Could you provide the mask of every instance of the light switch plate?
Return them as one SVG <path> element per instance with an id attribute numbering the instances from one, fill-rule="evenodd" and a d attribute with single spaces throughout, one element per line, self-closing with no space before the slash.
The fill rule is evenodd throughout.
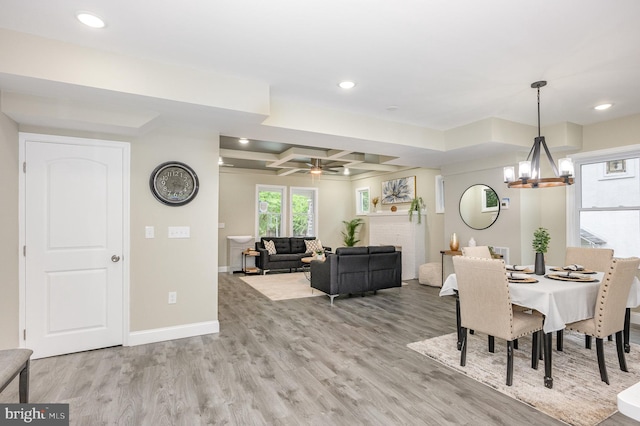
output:
<path id="1" fill-rule="evenodd" d="M 154 232 L 154 227 L 152 226 L 145 226 L 145 238 L 150 239 L 154 238 L 155 237 Z"/>
<path id="2" fill-rule="evenodd" d="M 168 227 L 168 238 L 190 238 L 190 227 L 186 226 L 182 226 L 178 227 Z"/>

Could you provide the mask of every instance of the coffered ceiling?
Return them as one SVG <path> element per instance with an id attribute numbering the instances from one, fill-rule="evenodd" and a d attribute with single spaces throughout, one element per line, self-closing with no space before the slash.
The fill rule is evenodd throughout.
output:
<path id="1" fill-rule="evenodd" d="M 430 167 L 507 152 L 527 152 L 531 144 L 470 134 L 463 145 L 446 136 L 473 123 L 496 119 L 536 128 L 536 93 L 529 85 L 536 80 L 548 80 L 541 97 L 542 127 L 567 122 L 582 126 L 640 113 L 640 24 L 640 3 L 636 0 L 483 0 L 436 1 L 432 0 L 329 0 L 314 2 L 244 0 L 230 1 L 191 0 L 187 2 L 100 0 L 0 0 L 0 29 L 8 30 L 0 41 L 0 89 L 5 96 L 3 111 L 20 123 L 128 134 L 140 133 L 160 122 L 178 122 L 220 130 L 222 160 L 239 168 L 262 168 L 280 174 L 307 173 L 310 160 L 318 158 L 327 170 L 388 171 L 404 167 Z M 34 70 L 5 61 L 18 48 L 27 60 L 29 52 L 13 34 L 20 33 L 86 48 L 86 62 L 95 61 L 94 52 L 108 52 L 158 64 L 157 70 L 168 66 L 244 79 L 247 87 L 267 87 L 264 113 L 233 113 L 193 99 L 183 100 L 141 95 L 142 90 L 107 88 L 33 76 Z M 107 22 L 105 29 L 87 29 L 74 18 L 79 9 L 94 12 Z M 54 114 L 19 108 L 23 101 L 9 96 L 27 96 L 58 108 Z M 110 73 L 113 81 L 140 70 L 114 62 L 96 72 Z M 86 109 L 101 110 L 102 121 L 94 121 L 81 117 Z M 343 80 L 353 80 L 357 85 L 347 92 L 337 86 Z M 249 147 L 239 148 L 235 142 L 240 136 L 252 139 Z M 55 48 L 48 58 L 53 67 L 61 65 Z M 596 111 L 592 107 L 605 102 L 614 104 L 608 111 Z M 60 114 L 60 104 L 73 113 Z M 251 102 L 239 94 L 237 102 Z"/>

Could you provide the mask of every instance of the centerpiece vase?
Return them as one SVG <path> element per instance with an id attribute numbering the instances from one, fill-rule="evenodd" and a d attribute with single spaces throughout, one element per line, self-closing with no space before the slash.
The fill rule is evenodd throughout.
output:
<path id="1" fill-rule="evenodd" d="M 545 267 L 544 254 L 542 253 L 537 252 L 535 258 L 535 269 L 534 271 L 536 275 L 544 275 L 545 273 Z"/>
<path id="2" fill-rule="evenodd" d="M 450 244 L 450 249 L 453 251 L 458 251 L 459 247 L 459 241 L 457 236 L 455 232 L 451 235 Z"/>

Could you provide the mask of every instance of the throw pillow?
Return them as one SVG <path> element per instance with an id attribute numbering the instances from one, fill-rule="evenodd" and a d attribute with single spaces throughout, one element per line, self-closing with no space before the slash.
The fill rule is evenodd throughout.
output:
<path id="1" fill-rule="evenodd" d="M 274 242 L 270 240 L 264 240 L 264 245 L 267 250 L 269 255 L 276 254 L 278 254 L 277 253 Z"/>
<path id="2" fill-rule="evenodd" d="M 316 239 L 317 240 L 304 240 L 306 248 L 306 253 L 315 253 L 318 251 L 324 251 L 324 249 L 321 243 L 321 241 Z"/>

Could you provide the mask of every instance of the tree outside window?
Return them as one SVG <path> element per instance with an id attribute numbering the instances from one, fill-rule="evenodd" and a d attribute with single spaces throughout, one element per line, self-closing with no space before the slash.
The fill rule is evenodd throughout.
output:
<path id="1" fill-rule="evenodd" d="M 283 236 L 282 227 L 282 217 L 283 189 L 274 188 L 272 189 L 258 189 L 258 237 L 276 237 Z"/>
<path id="2" fill-rule="evenodd" d="M 316 206 L 317 198 L 317 188 L 291 188 L 291 217 L 292 235 L 296 237 L 317 236 L 317 220 L 316 216 L 317 212 Z"/>

